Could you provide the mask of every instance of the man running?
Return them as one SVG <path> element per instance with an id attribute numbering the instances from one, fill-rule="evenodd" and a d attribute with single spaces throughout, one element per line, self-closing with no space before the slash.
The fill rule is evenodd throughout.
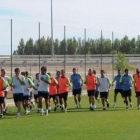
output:
<path id="1" fill-rule="evenodd" d="M 105 103 L 106 101 L 107 103 L 107 107 L 109 107 L 109 99 L 108 101 L 109 91 L 111 86 L 111 82 L 109 78 L 105 76 L 105 71 L 103 70 L 100 71 L 101 75 L 101 76 L 98 80 L 100 95 L 102 101 L 103 109 L 104 110 L 106 110 Z"/>
<path id="2" fill-rule="evenodd" d="M 73 73 L 70 77 L 70 81 L 73 85 L 72 88 L 73 86 L 73 91 L 74 99 L 76 104 L 76 108 L 81 108 L 81 92 L 83 84 L 83 79 L 81 75 L 77 73 L 77 72 L 76 68 L 73 68 Z"/>
<path id="3" fill-rule="evenodd" d="M 61 70 L 61 77 L 58 78 L 59 93 L 59 100 L 61 107 L 62 112 L 64 110 L 65 113 L 67 113 L 67 102 L 68 94 L 69 86 L 71 86 L 69 79 L 66 77 L 65 72 L 64 70 Z M 63 100 L 64 102 L 64 108 L 63 105 Z"/>
<path id="4" fill-rule="evenodd" d="M 0 108 L 1 112 L 0 117 L 3 118 L 3 112 L 4 104 L 5 90 L 7 88 L 7 84 L 5 80 L 3 80 L 5 79 L 0 76 Z"/>
<path id="5" fill-rule="evenodd" d="M 114 79 L 112 83 L 112 87 L 113 85 L 113 84 L 116 80 L 116 84 L 114 92 L 114 107 L 116 107 L 117 94 L 118 94 L 119 92 L 124 100 L 123 93 L 122 86 L 119 81 L 120 81 L 121 76 L 121 72 L 122 71 L 118 70 L 118 75 L 114 77 Z"/>
<path id="6" fill-rule="evenodd" d="M 140 110 L 140 71 L 138 69 L 137 71 L 137 75 L 134 80 L 134 84 L 135 82 L 134 86 L 136 94 L 137 100 L 138 110 Z"/>
<path id="7" fill-rule="evenodd" d="M 7 86 L 5 90 L 5 95 L 4 102 L 3 106 L 4 104 L 3 109 L 3 113 L 5 114 L 7 110 L 6 104 L 6 100 L 8 92 L 9 81 L 9 77 L 7 76 L 6 75 L 6 70 L 5 69 L 1 69 L 1 77 L 3 77 L 5 79 Z"/>
<path id="8" fill-rule="evenodd" d="M 46 109 L 45 113 L 46 117 L 48 114 L 49 100 L 49 91 L 50 77 L 47 73 L 46 75 L 47 69 L 44 65 L 42 68 L 41 66 L 41 74 L 39 74 L 39 84 L 38 89 L 39 103 L 39 108 L 41 109 L 40 114 L 41 115 L 43 115 L 43 111 L 44 113 L 42 103 L 42 98 L 46 99 L 45 100 Z"/>
<path id="9" fill-rule="evenodd" d="M 123 76 L 121 76 L 120 80 L 120 84 L 124 85 L 123 86 L 123 96 L 125 97 L 126 109 L 129 109 L 128 105 L 128 101 L 127 98 L 128 98 L 130 103 L 130 107 L 133 107 L 132 102 L 132 88 L 133 80 L 132 76 L 128 75 L 128 69 L 125 69 L 124 73 L 125 72 Z"/>
<path id="10" fill-rule="evenodd" d="M 9 81 L 9 83 L 13 90 L 13 95 L 15 104 L 18 109 L 17 116 L 18 119 L 20 116 L 21 109 L 21 105 L 23 98 L 23 87 L 21 86 L 25 85 L 25 77 L 21 75 L 20 74 L 20 69 L 18 68 L 15 69 L 15 74 Z"/>
<path id="11" fill-rule="evenodd" d="M 85 79 L 85 83 L 87 86 L 87 91 L 89 99 L 90 106 L 90 110 L 94 110 L 95 108 L 94 103 L 95 105 L 94 97 L 95 99 L 96 86 L 97 82 L 96 79 L 96 75 L 93 74 L 91 69 L 89 69 L 88 74 Z"/>

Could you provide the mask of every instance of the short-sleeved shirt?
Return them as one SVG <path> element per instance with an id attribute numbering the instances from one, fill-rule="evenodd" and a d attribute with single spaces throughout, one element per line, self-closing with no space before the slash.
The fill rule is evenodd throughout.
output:
<path id="1" fill-rule="evenodd" d="M 120 80 L 121 76 L 118 75 L 114 77 L 114 81 L 116 81 L 116 85 L 115 89 L 122 89 L 124 87 L 120 84 Z"/>
<path id="2" fill-rule="evenodd" d="M 79 74 L 74 74 L 70 76 L 70 81 L 74 81 L 72 82 L 73 88 L 73 90 L 78 89 L 82 88 L 81 87 L 81 80 L 83 80 L 82 76 Z"/>
<path id="3" fill-rule="evenodd" d="M 7 87 L 7 86 L 6 82 L 4 78 L 0 77 L 0 90 L 1 90 Z M 4 89 L 3 91 L 0 91 L 0 97 L 4 97 L 5 95 Z"/>
<path id="4" fill-rule="evenodd" d="M 23 85 L 21 85 L 21 84 L 16 75 L 14 76 L 9 80 L 9 84 L 12 85 L 16 86 L 15 87 L 14 89 L 13 87 L 13 94 L 18 94 L 23 93 Z M 25 83 L 25 77 L 21 75 L 20 76 L 21 81 Z"/>
<path id="5" fill-rule="evenodd" d="M 45 78 L 43 79 L 50 83 L 50 76 L 47 74 L 41 75 L 43 74 L 39 74 L 39 82 L 38 91 L 40 92 L 49 93 L 49 84 L 48 84 L 41 80 L 41 77 Z"/>
<path id="6" fill-rule="evenodd" d="M 109 88 L 109 85 L 111 85 L 111 82 L 109 78 L 107 77 L 102 77 L 104 78 L 100 77 L 98 80 L 99 86 L 99 91 L 102 92 L 108 92 Z"/>
<path id="7" fill-rule="evenodd" d="M 121 89 L 125 90 L 129 90 L 132 89 L 132 84 L 133 80 L 132 76 L 128 75 L 125 75 L 121 76 L 120 80 L 120 84 L 122 82 L 125 84 L 121 87 L 124 87 Z"/>
<path id="8" fill-rule="evenodd" d="M 27 78 L 25 78 L 25 85 L 23 87 L 23 95 L 25 96 L 30 95 L 30 90 L 27 90 L 27 89 L 32 87 L 33 85 L 34 87 L 34 84 L 31 79 Z"/>

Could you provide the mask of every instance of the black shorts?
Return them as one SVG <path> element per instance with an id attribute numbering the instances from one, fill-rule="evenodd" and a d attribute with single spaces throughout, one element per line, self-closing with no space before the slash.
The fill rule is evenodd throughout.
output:
<path id="1" fill-rule="evenodd" d="M 99 91 L 96 91 L 95 93 L 95 97 L 98 98 L 99 94 Z"/>
<path id="2" fill-rule="evenodd" d="M 4 97 L 0 97 L 0 104 L 3 104 L 4 102 Z"/>
<path id="3" fill-rule="evenodd" d="M 104 98 L 108 99 L 109 93 L 107 92 L 100 92 L 100 98 Z"/>
<path id="4" fill-rule="evenodd" d="M 123 90 L 123 97 L 128 97 L 132 96 L 132 94 L 131 89 L 129 90 Z"/>
<path id="5" fill-rule="evenodd" d="M 139 97 L 140 96 L 140 92 L 137 92 L 136 90 L 136 97 Z"/>
<path id="6" fill-rule="evenodd" d="M 87 90 L 88 96 L 95 96 L 95 94 L 96 90 Z"/>
<path id="7" fill-rule="evenodd" d="M 26 95 L 28 96 L 23 96 L 23 100 L 30 100 L 31 99 L 30 95 Z"/>
<path id="8" fill-rule="evenodd" d="M 5 91 L 5 99 L 7 97 L 8 91 Z"/>
<path id="9" fill-rule="evenodd" d="M 13 94 L 14 102 L 18 102 L 18 101 L 22 102 L 23 100 L 23 93 L 18 93 L 20 94 Z"/>
<path id="10" fill-rule="evenodd" d="M 81 88 L 79 89 L 74 89 L 73 91 L 73 95 L 81 94 Z"/>
<path id="11" fill-rule="evenodd" d="M 45 92 L 47 93 L 42 92 L 38 92 L 38 97 L 42 97 L 46 99 L 49 99 L 49 93 Z"/>
<path id="12" fill-rule="evenodd" d="M 50 100 L 52 97 L 54 101 L 56 98 L 57 100 L 57 95 L 49 95 Z"/>
<path id="13" fill-rule="evenodd" d="M 59 99 L 64 99 L 64 101 L 67 101 L 68 96 L 68 92 L 63 93 L 59 94 Z"/>
<path id="14" fill-rule="evenodd" d="M 34 95 L 34 99 L 38 99 L 38 95 Z"/>
<path id="15" fill-rule="evenodd" d="M 122 96 L 123 94 L 123 90 L 121 89 L 115 89 L 114 92 L 116 94 L 121 93 Z"/>
<path id="16" fill-rule="evenodd" d="M 32 99 L 32 94 L 34 93 L 30 92 L 30 99 Z"/>

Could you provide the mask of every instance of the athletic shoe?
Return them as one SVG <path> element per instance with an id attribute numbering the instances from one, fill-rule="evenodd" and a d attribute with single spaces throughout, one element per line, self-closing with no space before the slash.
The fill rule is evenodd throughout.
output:
<path id="1" fill-rule="evenodd" d="M 128 108 L 130 107 L 126 106 L 126 110 L 130 109 Z"/>
<path id="2" fill-rule="evenodd" d="M 42 116 L 44 112 L 43 110 L 40 110 L 40 115 Z"/>
<path id="3" fill-rule="evenodd" d="M 78 109 L 78 103 L 75 108 Z"/>
<path id="4" fill-rule="evenodd" d="M 17 118 L 21 117 L 20 116 L 20 113 L 17 113 Z"/>
<path id="5" fill-rule="evenodd" d="M 116 107 L 115 103 L 113 107 Z"/>
<path id="6" fill-rule="evenodd" d="M 62 113 L 64 110 L 64 108 L 62 106 L 61 109 Z"/>
<path id="7" fill-rule="evenodd" d="M 34 101 L 32 105 L 34 109 L 35 108 L 36 108 Z"/>
<path id="8" fill-rule="evenodd" d="M 109 108 L 109 103 L 107 103 L 107 107 Z"/>
<path id="9" fill-rule="evenodd" d="M 48 116 L 48 114 L 49 110 L 46 110 L 45 115 Z"/>
<path id="10" fill-rule="evenodd" d="M 82 108 L 80 102 L 79 105 L 80 110 Z"/>
<path id="11" fill-rule="evenodd" d="M 64 109 L 65 113 L 67 113 L 67 109 L 66 108 Z"/>
<path id="12" fill-rule="evenodd" d="M 37 112 L 38 113 L 41 111 L 38 109 Z"/>
<path id="13" fill-rule="evenodd" d="M 3 114 L 1 114 L 0 117 L 3 118 Z"/>
<path id="14" fill-rule="evenodd" d="M 51 113 L 51 111 L 52 110 L 48 109 L 48 113 Z"/>
<path id="15" fill-rule="evenodd" d="M 106 108 L 103 108 L 103 111 L 106 111 Z"/>
<path id="16" fill-rule="evenodd" d="M 57 109 L 57 107 L 55 107 L 54 110 L 55 112 Z"/>

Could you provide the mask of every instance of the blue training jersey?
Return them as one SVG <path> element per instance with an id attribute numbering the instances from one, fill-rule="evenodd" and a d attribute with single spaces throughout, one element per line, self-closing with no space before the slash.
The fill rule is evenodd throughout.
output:
<path id="1" fill-rule="evenodd" d="M 121 75 L 120 82 L 123 82 L 124 83 L 122 87 L 124 87 L 121 89 L 125 90 L 129 90 L 132 89 L 132 85 L 133 79 L 130 75 L 123 75 L 122 77 Z"/>
<path id="2" fill-rule="evenodd" d="M 73 90 L 78 89 L 82 88 L 81 87 L 81 83 L 82 77 L 80 74 L 73 74 L 72 76 L 71 74 L 70 81 L 72 80 L 73 82 L 72 81 L 73 86 Z"/>
<path id="3" fill-rule="evenodd" d="M 116 85 L 115 89 L 123 89 L 123 85 L 120 84 L 120 80 L 121 76 L 118 75 L 114 77 L 114 81 L 116 81 Z"/>

